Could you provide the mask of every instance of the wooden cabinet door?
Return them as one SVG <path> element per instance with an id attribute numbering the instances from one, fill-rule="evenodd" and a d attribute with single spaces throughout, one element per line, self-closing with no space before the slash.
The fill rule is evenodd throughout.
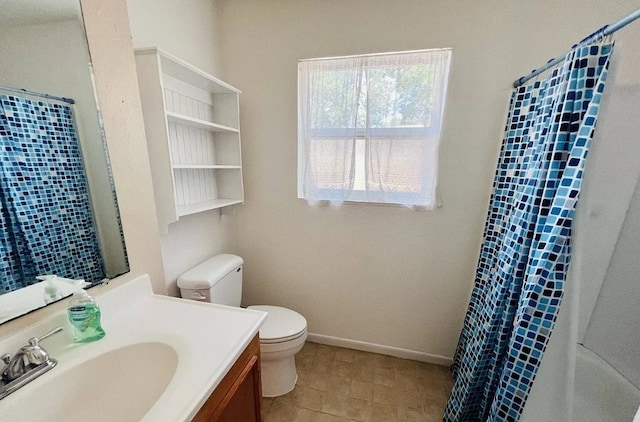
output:
<path id="1" fill-rule="evenodd" d="M 259 338 L 257 334 L 194 418 L 193 421 L 198 422 L 261 422 L 261 403 L 260 350 Z"/>

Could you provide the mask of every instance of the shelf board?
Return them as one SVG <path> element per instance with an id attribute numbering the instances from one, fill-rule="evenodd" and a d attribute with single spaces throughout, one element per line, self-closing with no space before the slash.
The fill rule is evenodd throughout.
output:
<path id="1" fill-rule="evenodd" d="M 223 198 L 202 202 L 177 206 L 177 213 L 178 217 L 198 213 L 204 211 L 216 209 L 237 204 L 243 203 L 243 199 L 235 199 Z"/>
<path id="2" fill-rule="evenodd" d="M 162 50 L 155 47 L 150 47 L 146 48 L 139 48 L 134 50 L 136 55 L 153 54 L 159 56 L 161 65 L 162 72 L 193 85 L 210 92 L 222 94 L 241 94 L 240 90 L 217 78 L 204 72 L 188 63 Z"/>
<path id="3" fill-rule="evenodd" d="M 239 133 L 238 129 L 223 125 L 218 124 L 203 120 L 184 115 L 178 113 L 166 111 L 167 121 L 213 132 L 228 132 Z"/>
<path id="4" fill-rule="evenodd" d="M 190 165 L 176 164 L 171 166 L 174 169 L 241 169 L 241 165 Z"/>

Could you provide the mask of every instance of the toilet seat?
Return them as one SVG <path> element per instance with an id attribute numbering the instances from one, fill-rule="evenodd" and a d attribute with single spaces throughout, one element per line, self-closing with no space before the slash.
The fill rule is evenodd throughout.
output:
<path id="1" fill-rule="evenodd" d="M 268 315 L 260 329 L 260 344 L 271 344 L 282 343 L 294 340 L 306 334 L 307 323 L 305 318 L 295 311 L 282 307 L 266 305 L 255 305 L 247 307 L 249 309 L 267 312 Z"/>

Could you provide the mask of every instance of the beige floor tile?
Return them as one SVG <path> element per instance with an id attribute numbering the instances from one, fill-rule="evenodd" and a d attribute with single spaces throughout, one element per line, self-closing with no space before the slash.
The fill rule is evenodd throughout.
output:
<path id="1" fill-rule="evenodd" d="M 296 409 L 291 420 L 293 422 L 317 422 L 319 419 L 320 412 L 315 411 L 302 408 L 296 408 Z"/>
<path id="2" fill-rule="evenodd" d="M 372 403 L 372 422 L 397 422 L 397 406 L 388 404 Z"/>
<path id="3" fill-rule="evenodd" d="M 396 383 L 397 387 L 400 392 L 413 391 L 420 390 L 425 382 L 417 378 L 413 373 L 405 371 L 396 372 Z"/>
<path id="4" fill-rule="evenodd" d="M 402 391 L 397 391 L 397 404 L 412 408 L 421 408 L 425 400 L 425 394 L 420 390 L 406 390 Z"/>
<path id="5" fill-rule="evenodd" d="M 306 341 L 302 349 L 296 354 L 296 358 L 299 356 L 314 356 L 316 350 L 319 345 L 315 343 L 307 342 Z"/>
<path id="6" fill-rule="evenodd" d="M 318 422 L 350 422 L 351 420 L 347 418 L 337 416 L 324 413 L 321 413 L 318 418 Z"/>
<path id="7" fill-rule="evenodd" d="M 417 362 L 406 359 L 402 359 L 398 358 L 399 359 L 394 360 L 394 369 L 399 370 L 413 370 L 415 367 L 416 363 Z"/>
<path id="8" fill-rule="evenodd" d="M 443 416 L 446 405 L 446 399 L 444 400 L 426 400 L 423 404 L 423 408 L 427 417 L 427 420 L 442 420 L 442 416 Z"/>
<path id="9" fill-rule="evenodd" d="M 409 421 L 441 421 L 446 401 L 453 385 L 450 368 L 370 353 L 311 343 L 306 343 L 301 352 L 296 355 L 298 378 L 296 389 L 286 395 L 273 399 L 264 399 L 262 410 L 265 422 L 293 421 L 310 422 L 380 421 L 384 422 Z"/>
<path id="10" fill-rule="evenodd" d="M 291 420 L 293 422 L 341 422 L 352 421 L 349 419 L 340 417 L 306 409 L 297 409 L 293 416 Z"/>
<path id="11" fill-rule="evenodd" d="M 299 397 L 297 404 L 299 407 L 304 408 L 311 410 L 317 411 L 321 411 L 323 406 L 324 396 L 329 393 L 311 388 L 304 388 Z"/>
<path id="12" fill-rule="evenodd" d="M 298 371 L 298 378 L 297 385 L 308 387 L 320 390 L 326 391 L 330 375 L 330 373 L 309 370 L 307 371 Z"/>
<path id="13" fill-rule="evenodd" d="M 394 370 L 392 369 L 378 367 L 374 367 L 374 378 L 373 383 L 383 385 L 390 387 L 396 387 L 396 375 Z"/>
<path id="14" fill-rule="evenodd" d="M 373 367 L 379 362 L 380 358 L 378 357 L 379 355 L 367 352 L 359 351 L 355 351 L 355 363 L 358 364 Z"/>
<path id="15" fill-rule="evenodd" d="M 327 387 L 327 391 L 333 392 L 333 393 L 346 396 L 350 394 L 352 380 L 350 378 L 334 376 L 335 375 L 330 375 Z"/>
<path id="16" fill-rule="evenodd" d="M 398 422 L 423 422 L 427 421 L 427 417 L 424 409 L 420 408 L 411 408 L 403 406 L 398 406 Z"/>
<path id="17" fill-rule="evenodd" d="M 363 422 L 370 422 L 372 418 L 372 405 L 371 401 L 359 399 L 352 397 L 348 399 L 348 413 L 347 415 L 350 419 Z"/>
<path id="18" fill-rule="evenodd" d="M 333 364 L 331 371 L 331 375 L 336 376 L 348 378 L 354 378 L 356 372 L 356 368 L 354 363 L 340 361 L 336 360 Z"/>
<path id="19" fill-rule="evenodd" d="M 327 393 L 323 398 L 322 412 L 337 416 L 348 417 L 348 412 L 349 406 L 348 397 L 335 394 L 331 393 Z"/>
<path id="20" fill-rule="evenodd" d="M 395 405 L 398 403 L 399 397 L 398 391 L 394 387 L 390 387 L 378 384 L 374 384 L 373 389 L 373 402 L 378 403 L 388 404 Z"/>
<path id="21" fill-rule="evenodd" d="M 372 401 L 373 395 L 373 389 L 374 385 L 372 383 L 364 382 L 356 380 L 352 380 L 349 393 L 349 396 L 352 397 L 369 401 Z"/>
<path id="22" fill-rule="evenodd" d="M 295 358 L 296 367 L 298 370 L 305 369 L 311 369 L 314 360 L 314 356 L 312 354 L 309 354 L 305 355 L 296 355 Z"/>
<path id="23" fill-rule="evenodd" d="M 377 362 L 377 367 L 385 369 L 395 369 L 395 362 L 398 358 L 393 357 L 389 356 L 380 355 L 380 358 L 378 364 Z"/>
<path id="24" fill-rule="evenodd" d="M 264 422 L 289 422 L 294 414 L 295 407 L 290 405 L 285 404 L 274 401 L 269 410 L 265 415 Z"/>
<path id="25" fill-rule="evenodd" d="M 428 380 L 423 383 L 421 387 L 424 392 L 425 396 L 430 399 L 441 400 L 446 399 L 446 393 L 443 385 L 435 380 Z"/>
<path id="26" fill-rule="evenodd" d="M 346 362 L 354 363 L 355 361 L 355 357 L 356 351 L 349 349 L 340 348 L 336 350 L 335 360 Z"/>
<path id="27" fill-rule="evenodd" d="M 263 419 L 270 408 L 273 402 L 273 399 L 269 398 L 263 398 L 261 404 L 261 411 Z"/>
<path id="28" fill-rule="evenodd" d="M 335 359 L 337 350 L 337 348 L 335 347 L 324 345 L 318 345 L 316 349 L 314 357 L 318 357 L 327 358 L 331 360 Z"/>
<path id="29" fill-rule="evenodd" d="M 333 367 L 334 359 L 326 357 L 320 356 L 314 356 L 313 361 L 311 365 L 311 370 L 318 372 L 329 373 Z"/>
<path id="30" fill-rule="evenodd" d="M 369 365 L 365 363 L 360 363 L 356 362 L 354 367 L 354 372 L 352 378 L 359 381 L 373 383 L 374 379 L 374 367 Z"/>
<path id="31" fill-rule="evenodd" d="M 292 406 L 297 406 L 299 403 L 301 394 L 302 394 L 306 387 L 302 386 L 296 385 L 296 387 L 290 392 L 284 395 L 279 396 L 271 399 L 271 401 Z"/>

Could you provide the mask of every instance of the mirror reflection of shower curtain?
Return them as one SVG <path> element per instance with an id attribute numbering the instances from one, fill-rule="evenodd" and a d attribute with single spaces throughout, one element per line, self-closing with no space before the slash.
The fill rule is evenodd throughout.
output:
<path id="1" fill-rule="evenodd" d="M 84 167 L 71 107 L 64 105 L 31 100 L 9 95 L 0 95 L 0 295 L 36 282 L 36 275 L 55 274 L 61 277 L 77 279 L 82 278 L 91 283 L 104 279 L 104 267 L 98 243 Z"/>

